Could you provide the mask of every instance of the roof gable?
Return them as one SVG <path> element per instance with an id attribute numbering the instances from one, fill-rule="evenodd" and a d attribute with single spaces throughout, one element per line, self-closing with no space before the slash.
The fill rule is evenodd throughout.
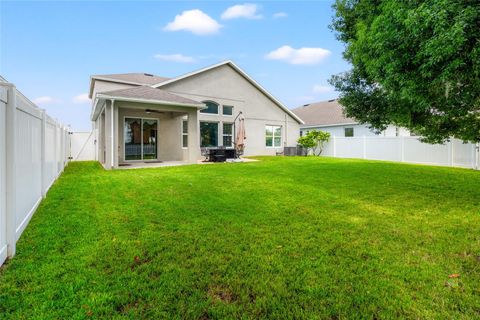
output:
<path id="1" fill-rule="evenodd" d="M 136 86 L 149 85 L 160 83 L 163 81 L 169 80 L 169 78 L 159 76 L 151 74 L 145 73 L 125 73 L 121 74 L 114 74 L 96 75 L 92 75 L 90 80 L 90 84 L 89 97 L 92 98 L 95 81 L 99 80 L 102 81 L 118 83 L 127 84 Z"/>
<path id="2" fill-rule="evenodd" d="M 299 123 L 302 124 L 303 122 L 301 118 L 300 118 L 290 110 L 277 99 L 273 96 L 264 88 L 257 82 L 247 74 L 239 67 L 231 61 L 227 59 L 227 61 L 222 62 L 187 74 L 158 83 L 151 87 L 159 88 L 182 80 L 211 70 L 225 65 L 228 65 L 245 79 L 270 100 Z"/>
<path id="3" fill-rule="evenodd" d="M 159 76 L 147 73 L 125 73 L 121 74 L 117 74 L 95 75 L 92 76 L 93 79 L 97 79 L 109 81 L 121 82 L 133 84 L 147 85 L 151 85 L 165 81 L 170 79 L 168 78 Z"/>
<path id="4" fill-rule="evenodd" d="M 162 102 L 170 104 L 201 107 L 205 107 L 203 103 L 190 99 L 171 93 L 161 89 L 155 88 L 148 86 L 138 86 L 140 87 L 135 87 L 110 91 L 99 93 L 99 96 L 104 97 L 114 98 L 121 99 L 134 99 L 138 101 L 143 100 L 143 101 Z"/>

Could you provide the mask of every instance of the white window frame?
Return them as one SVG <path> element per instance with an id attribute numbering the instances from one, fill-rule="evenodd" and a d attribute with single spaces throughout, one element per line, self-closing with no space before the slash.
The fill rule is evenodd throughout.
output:
<path id="1" fill-rule="evenodd" d="M 354 127 L 344 127 L 344 137 L 355 137 L 355 132 Z M 346 134 L 346 130 L 348 129 L 352 129 L 352 136 L 347 136 Z"/>
<path id="2" fill-rule="evenodd" d="M 181 143 L 182 147 L 182 149 L 188 149 L 188 119 L 182 119 L 181 133 L 182 139 Z M 184 136 L 187 136 L 187 146 L 184 146 L 183 140 L 184 142 Z M 185 124 L 186 122 L 186 127 L 187 131 L 186 133 L 184 132 Z"/>
<path id="3" fill-rule="evenodd" d="M 222 107 L 222 111 L 221 111 L 220 110 L 222 105 L 214 101 L 210 100 L 204 100 L 206 101 L 202 101 L 202 103 L 212 103 L 217 105 L 217 113 L 212 113 L 202 112 L 202 111 L 207 109 L 203 109 L 198 112 L 202 115 L 204 115 L 217 116 L 221 114 L 221 112 L 223 113 L 223 109 Z"/>
<path id="4" fill-rule="evenodd" d="M 222 116 L 229 117 L 233 117 L 234 113 L 234 106 L 230 105 L 222 105 Z M 230 107 L 232 110 L 232 114 L 230 115 L 224 113 L 224 107 Z"/>
<path id="5" fill-rule="evenodd" d="M 278 125 L 266 125 L 265 128 L 265 140 L 264 138 L 266 148 L 278 148 L 282 147 L 282 140 L 283 130 L 282 126 Z M 272 146 L 267 146 L 266 138 L 268 137 L 266 133 L 267 129 L 267 127 L 271 127 L 272 131 Z M 275 145 L 275 138 L 279 136 L 276 136 L 275 133 L 275 128 L 280 128 L 280 145 Z"/>
<path id="6" fill-rule="evenodd" d="M 199 143 L 202 149 L 203 148 L 218 148 L 220 145 L 220 126 L 221 122 L 219 121 L 201 120 L 199 122 Z M 213 123 L 217 124 L 217 146 L 206 147 L 202 147 L 201 144 L 201 123 Z M 222 141 L 223 143 L 223 138 Z M 222 128 L 223 130 L 223 127 Z"/>
<path id="7" fill-rule="evenodd" d="M 222 122 L 222 144 L 224 147 L 228 147 L 232 148 L 234 146 L 233 135 L 234 137 L 233 132 L 234 128 L 233 123 L 229 122 Z M 231 125 L 232 131 L 231 129 L 231 134 L 225 134 L 224 129 L 224 124 Z M 230 136 L 231 138 L 231 144 L 229 146 L 225 146 L 224 143 L 224 137 L 227 137 L 225 136 Z"/>

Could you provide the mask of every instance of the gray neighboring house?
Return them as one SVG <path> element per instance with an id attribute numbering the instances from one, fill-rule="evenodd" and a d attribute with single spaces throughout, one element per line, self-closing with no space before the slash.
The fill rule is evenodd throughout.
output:
<path id="1" fill-rule="evenodd" d="M 300 126 L 300 136 L 312 130 L 320 130 L 328 132 L 333 136 L 342 137 L 369 136 L 410 136 L 409 131 L 403 128 L 399 128 L 394 126 L 390 126 L 384 131 L 377 134 L 366 125 L 364 124 L 360 124 L 353 119 L 345 117 L 342 105 L 335 99 L 308 104 L 306 104 L 292 110 L 295 114 L 303 120 L 304 124 Z"/>
<path id="2" fill-rule="evenodd" d="M 235 129 L 234 119 L 238 116 L 244 119 L 246 137 L 244 155 L 274 155 L 286 146 L 295 146 L 303 121 L 230 60 L 212 66 L 171 79 L 144 73 L 111 74 L 91 76 L 89 96 L 92 100 L 91 119 L 94 123 L 99 161 L 108 169 L 117 168 L 122 165 L 134 162 L 176 161 L 195 163 L 201 158 L 201 147 L 234 147 Z"/>

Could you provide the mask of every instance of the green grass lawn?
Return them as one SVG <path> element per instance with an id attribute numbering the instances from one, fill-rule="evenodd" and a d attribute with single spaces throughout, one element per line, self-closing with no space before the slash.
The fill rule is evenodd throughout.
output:
<path id="1" fill-rule="evenodd" d="M 18 243 L 17 256 L 0 270 L 0 318 L 69 319 L 77 318 L 188 319 L 260 318 L 321 319 L 369 318 L 468 319 L 480 317 L 480 171 L 409 165 L 393 163 L 308 157 L 303 158 L 265 157 L 259 162 L 131 170 L 104 171 L 96 162 L 71 163 L 49 192 Z"/>

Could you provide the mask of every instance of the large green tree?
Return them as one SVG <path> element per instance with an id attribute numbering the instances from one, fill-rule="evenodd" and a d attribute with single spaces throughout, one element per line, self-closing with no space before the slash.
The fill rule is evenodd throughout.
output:
<path id="1" fill-rule="evenodd" d="M 355 118 L 362 123 L 368 123 L 377 130 L 383 130 L 390 124 L 406 127 L 423 136 L 424 141 L 432 143 L 441 143 L 453 137 L 472 142 L 480 142 L 480 0 L 337 0 L 334 5 L 335 14 L 331 27 L 336 31 L 338 39 L 345 43 L 344 58 L 352 64 L 353 68 L 348 72 L 333 76 L 329 81 L 340 93 L 340 102 L 345 108 L 346 115 Z"/>

